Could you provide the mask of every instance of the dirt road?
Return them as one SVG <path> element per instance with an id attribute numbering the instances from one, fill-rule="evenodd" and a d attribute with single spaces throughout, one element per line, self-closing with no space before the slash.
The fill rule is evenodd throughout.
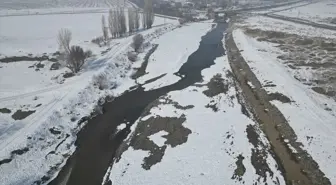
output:
<path id="1" fill-rule="evenodd" d="M 228 48 L 228 56 L 230 64 L 237 81 L 242 89 L 244 97 L 251 111 L 261 126 L 272 146 L 273 151 L 278 163 L 284 174 L 287 184 L 300 185 L 310 185 L 331 184 L 330 182 L 319 169 L 317 163 L 304 151 L 300 148 L 300 144 L 295 142 L 296 136 L 294 132 L 280 111 L 268 101 L 273 100 L 267 93 L 262 86 L 241 55 L 234 41 L 231 33 L 226 34 L 226 48 Z M 294 153 L 289 149 L 288 144 L 285 139 L 289 140 L 290 144 L 295 147 L 298 153 Z M 251 87 L 250 83 L 253 83 L 254 88 Z"/>

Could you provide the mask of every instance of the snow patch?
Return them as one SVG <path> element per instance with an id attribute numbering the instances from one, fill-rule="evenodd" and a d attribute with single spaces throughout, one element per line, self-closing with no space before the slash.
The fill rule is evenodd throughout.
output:
<path id="1" fill-rule="evenodd" d="M 149 136 L 149 139 L 154 142 L 154 143 L 160 147 L 162 147 L 164 144 L 166 140 L 166 139 L 162 137 L 165 136 L 169 134 L 168 132 L 164 131 L 160 131 L 154 134 Z"/>

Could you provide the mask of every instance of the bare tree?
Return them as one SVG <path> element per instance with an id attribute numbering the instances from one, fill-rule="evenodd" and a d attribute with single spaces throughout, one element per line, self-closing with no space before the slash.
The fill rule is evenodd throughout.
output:
<path id="1" fill-rule="evenodd" d="M 129 33 L 132 33 L 135 29 L 135 13 L 133 9 L 129 8 L 128 11 L 128 21 Z"/>
<path id="2" fill-rule="evenodd" d="M 114 12 L 114 23 L 116 26 L 116 37 L 119 37 L 121 33 L 121 29 L 120 18 L 120 14 L 119 9 L 116 9 Z"/>
<path id="3" fill-rule="evenodd" d="M 153 4 L 153 0 L 145 0 L 144 13 L 144 19 L 146 23 L 146 27 L 144 27 L 148 29 L 151 28 L 154 21 L 154 17 Z"/>
<path id="4" fill-rule="evenodd" d="M 67 57 L 66 63 L 66 67 L 67 67 L 74 73 L 78 73 L 84 64 L 85 60 L 87 54 L 84 51 L 80 46 L 72 46 L 69 51 L 69 53 Z"/>
<path id="5" fill-rule="evenodd" d="M 105 43 L 106 43 L 106 42 L 108 38 L 108 30 L 106 26 L 105 19 L 104 15 L 102 15 L 102 27 L 103 35 Z"/>
<path id="6" fill-rule="evenodd" d="M 135 12 L 134 22 L 134 26 L 135 30 L 138 30 L 140 26 L 140 16 L 139 11 L 137 8 Z"/>
<path id="7" fill-rule="evenodd" d="M 127 30 L 126 23 L 125 13 L 123 8 L 120 8 L 119 12 L 119 16 L 117 17 L 119 17 L 120 31 L 120 36 L 123 34 L 125 34 Z"/>
<path id="8" fill-rule="evenodd" d="M 58 34 L 57 38 L 60 50 L 63 51 L 68 54 L 70 51 L 70 43 L 72 38 L 72 34 L 70 30 L 68 29 L 61 29 Z"/>
<path id="9" fill-rule="evenodd" d="M 133 47 L 135 52 L 139 52 L 138 51 L 142 45 L 144 41 L 144 39 L 142 35 L 140 34 L 138 34 L 134 36 L 133 39 L 132 47 Z"/>
<path id="10" fill-rule="evenodd" d="M 117 29 L 116 18 L 115 13 L 111 8 L 109 11 L 108 21 L 108 25 L 110 32 L 112 36 L 112 38 L 118 37 L 117 36 Z"/>
<path id="11" fill-rule="evenodd" d="M 147 15 L 146 17 L 147 13 L 144 11 L 143 10 L 142 17 L 142 23 L 143 29 L 146 29 L 147 27 L 147 23 L 146 25 L 147 21 L 146 23 L 147 17 L 146 19 Z"/>
<path id="12" fill-rule="evenodd" d="M 130 7 L 127 12 L 128 16 L 128 32 L 131 33 L 133 32 L 134 28 L 134 22 L 133 15 L 133 11 Z"/>

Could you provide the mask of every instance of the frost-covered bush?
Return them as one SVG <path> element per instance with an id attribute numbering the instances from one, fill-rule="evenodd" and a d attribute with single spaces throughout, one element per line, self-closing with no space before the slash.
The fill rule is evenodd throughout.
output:
<path id="1" fill-rule="evenodd" d="M 139 34 L 138 34 L 134 36 L 133 39 L 132 47 L 134 48 L 135 52 L 139 52 L 138 51 L 142 45 L 144 41 L 143 35 Z"/>
<path id="2" fill-rule="evenodd" d="M 128 59 L 133 62 L 135 62 L 137 59 L 137 53 L 135 52 L 128 52 L 127 55 Z"/>
<path id="3" fill-rule="evenodd" d="M 88 58 L 92 56 L 93 54 L 91 50 L 86 50 L 84 54 L 85 54 L 85 58 Z"/>
<path id="4" fill-rule="evenodd" d="M 102 45 L 103 42 L 104 44 L 104 37 L 96 37 L 98 38 L 94 38 L 91 42 L 95 44 L 96 44 L 101 47 Z"/>
<path id="5" fill-rule="evenodd" d="M 95 86 L 96 86 L 101 90 L 107 89 L 111 89 L 116 88 L 117 85 L 116 82 L 109 79 L 106 73 L 102 73 L 93 77 L 93 82 Z"/>

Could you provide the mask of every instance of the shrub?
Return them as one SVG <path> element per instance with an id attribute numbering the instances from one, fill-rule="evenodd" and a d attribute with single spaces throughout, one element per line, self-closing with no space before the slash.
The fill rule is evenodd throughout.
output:
<path id="1" fill-rule="evenodd" d="M 332 18 L 331 21 L 332 24 L 336 24 L 336 18 Z"/>
<path id="2" fill-rule="evenodd" d="M 103 73 L 100 74 L 93 77 L 93 81 L 94 85 L 95 85 L 101 90 L 108 89 L 112 89 L 116 88 L 117 85 L 115 81 L 110 81 L 112 80 L 108 78 L 107 74 Z"/>
<path id="3" fill-rule="evenodd" d="M 78 73 L 84 64 L 86 57 L 84 50 L 79 46 L 72 46 L 70 49 L 69 53 L 67 57 L 66 63 L 66 67 L 67 67 L 74 73 Z"/>
<path id="4" fill-rule="evenodd" d="M 135 62 L 137 58 L 137 53 L 135 52 L 128 52 L 127 55 L 129 60 L 133 62 Z"/>
<path id="5" fill-rule="evenodd" d="M 96 37 L 98 38 L 94 38 L 91 42 L 95 44 L 96 44 L 101 47 L 101 46 L 104 41 L 104 37 Z"/>
<path id="6" fill-rule="evenodd" d="M 96 86 L 101 90 L 106 89 L 108 89 L 109 85 L 109 84 L 106 74 L 102 74 L 104 73 L 100 74 L 96 76 L 93 77 L 93 81 Z"/>
<path id="7" fill-rule="evenodd" d="M 181 18 L 178 19 L 180 25 L 184 24 L 186 21 L 185 19 Z"/>
<path id="8" fill-rule="evenodd" d="M 132 47 L 134 48 L 135 52 L 139 52 L 138 51 L 143 43 L 144 41 L 144 39 L 142 35 L 140 34 L 138 34 L 134 36 L 133 39 Z"/>
<path id="9" fill-rule="evenodd" d="M 91 50 L 86 50 L 84 54 L 86 59 L 87 58 L 88 58 L 92 56 L 93 54 Z"/>

